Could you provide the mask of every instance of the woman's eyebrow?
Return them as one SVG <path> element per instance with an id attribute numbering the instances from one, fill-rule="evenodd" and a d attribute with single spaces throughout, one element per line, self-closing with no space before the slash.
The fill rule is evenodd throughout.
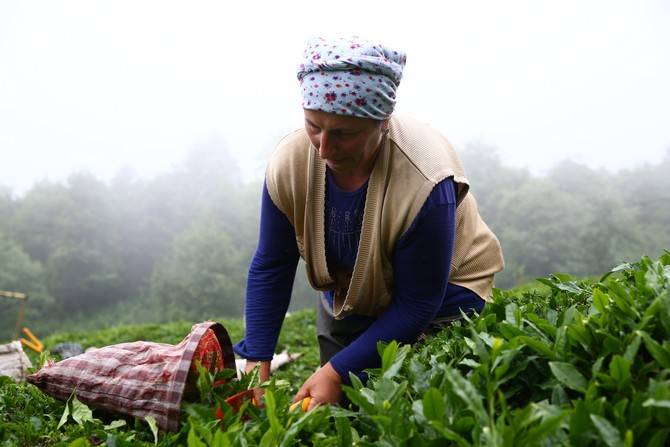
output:
<path id="1" fill-rule="evenodd" d="M 342 128 L 337 128 L 329 129 L 330 132 L 347 133 L 352 133 L 357 132 L 360 130 L 357 128 L 353 128 L 346 127 Z M 317 128 L 321 128 L 319 126 L 307 118 L 305 118 L 305 121 L 311 126 L 313 126 Z"/>

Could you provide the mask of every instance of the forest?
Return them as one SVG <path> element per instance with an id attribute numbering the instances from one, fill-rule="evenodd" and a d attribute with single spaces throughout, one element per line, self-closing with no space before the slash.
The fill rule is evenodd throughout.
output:
<path id="1" fill-rule="evenodd" d="M 41 335 L 66 329 L 90 329 L 125 323 L 168 322 L 178 320 L 197 321 L 215 317 L 238 317 L 243 314 L 246 273 L 256 245 L 262 178 L 243 180 L 229 152 L 220 147 L 199 147 L 170 170 L 152 178 L 138 178 L 126 168 L 106 182 L 86 172 L 75 172 L 62 181 L 40 181 L 20 195 L 7 186 L 0 189 L 0 290 L 25 292 L 29 297 L 25 324 Z M 474 142 L 459 151 L 482 216 L 501 241 L 507 268 L 497 276 L 496 287 L 508 288 L 554 272 L 564 272 L 582 277 L 598 274 L 622 262 L 660 254 L 670 246 L 670 150 L 659 164 L 644 164 L 613 173 L 566 160 L 542 175 L 533 175 L 527 169 L 507 166 L 492 146 Z M 0 300 L 0 341 L 11 338 L 19 308 L 16 301 Z M 303 270 L 299 265 L 291 308 L 312 307 L 316 295 L 305 281 Z"/>

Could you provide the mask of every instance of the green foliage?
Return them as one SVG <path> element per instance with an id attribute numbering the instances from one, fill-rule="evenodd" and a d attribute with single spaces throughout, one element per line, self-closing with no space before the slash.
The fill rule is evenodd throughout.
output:
<path id="1" fill-rule="evenodd" d="M 504 166 L 494 148 L 473 143 L 460 153 L 482 216 L 501 241 L 506 263 L 505 270 L 496 277 L 497 286 L 507 288 L 559 270 L 582 277 L 595 275 L 624 260 L 631 261 L 645 254 L 658 256 L 663 247 L 670 247 L 670 208 L 661 204 L 670 203 L 670 184 L 667 173 L 670 168 L 670 155 L 657 165 L 640 167 L 614 174 L 590 169 L 574 162 L 566 161 L 554 167 L 544 176 L 531 176 L 528 170 Z"/>
<path id="2" fill-rule="evenodd" d="M 151 324 L 119 326 L 106 328 L 95 331 L 63 332 L 46 337 L 43 342 L 48 347 L 64 342 L 73 342 L 80 343 L 85 349 L 89 347 L 100 347 L 113 344 L 143 340 L 164 343 L 177 344 L 189 332 L 193 323 L 181 321 L 164 324 Z M 232 338 L 240 338 L 243 330 L 241 321 L 224 319 L 222 321 Z"/>
<path id="3" fill-rule="evenodd" d="M 225 409 L 222 421 L 214 418 L 214 409 L 223 403 L 211 388 L 216 377 L 203 376 L 202 403 L 187 405 L 183 429 L 177 434 L 158 434 L 158 445 L 220 446 L 237 445 L 319 445 L 514 446 L 518 445 L 641 446 L 662 446 L 668 443 L 670 428 L 670 252 L 655 261 L 646 257 L 634 264 L 622 265 L 599 281 L 575 280 L 563 274 L 541 279 L 544 288 L 531 287 L 522 292 L 494 291 L 494 300 L 478 318 L 457 321 L 432 338 L 411 347 L 391 343 L 379 346 L 381 368 L 369 371 L 369 380 L 365 385 L 353 375 L 345 392 L 351 404 L 350 408 L 320 407 L 306 414 L 288 411 L 291 398 L 318 360 L 314 342 L 303 335 L 314 333 L 313 312 L 300 312 L 287 318 L 279 345 L 312 351 L 265 384 L 265 408 L 259 409 L 246 405 L 237 415 Z M 20 444 L 51 442 L 91 442 L 92 437 L 150 446 L 155 441 L 146 424 L 132 427 L 98 421 L 80 407 L 76 421 L 74 399 L 70 413 L 73 421 L 56 428 L 64 407 L 25 385 L 15 385 L 7 380 L 0 382 L 1 438 Z M 251 378 L 220 391 L 225 395 L 253 385 Z"/>
<path id="4" fill-rule="evenodd" d="M 46 278 L 49 291 L 55 296 L 59 297 L 59 310 L 69 313 L 88 313 L 105 307 L 110 298 L 118 295 L 118 274 L 113 262 L 98 251 L 81 245 L 71 244 L 56 248 L 51 254 L 46 264 Z"/>
<path id="5" fill-rule="evenodd" d="M 236 316 L 242 314 L 242 302 L 239 298 L 244 295 L 246 261 L 222 226 L 212 221 L 197 222 L 189 229 L 177 236 L 169 253 L 157 266 L 151 278 L 149 292 L 151 296 L 147 304 L 160 314 L 161 321 L 172 321 L 178 318 L 195 320 L 204 319 L 209 315 L 216 314 Z"/>

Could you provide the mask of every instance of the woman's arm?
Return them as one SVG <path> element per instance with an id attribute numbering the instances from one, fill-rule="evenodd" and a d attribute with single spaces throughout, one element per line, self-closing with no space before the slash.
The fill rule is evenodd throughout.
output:
<path id="1" fill-rule="evenodd" d="M 394 281 L 394 293 L 392 302 L 386 310 L 357 340 L 334 356 L 331 360 L 332 367 L 336 370 L 344 382 L 348 382 L 348 372 L 362 376 L 363 369 L 379 367 L 379 357 L 376 347 L 377 342 L 395 340 L 407 343 L 414 342 L 436 316 L 442 305 L 448 282 L 455 236 L 455 226 L 456 204 L 454 185 L 452 179 L 447 179 L 436 186 L 410 228 L 399 240 L 393 255 Z"/>
<path id="2" fill-rule="evenodd" d="M 249 269 L 245 307 L 245 338 L 234 346 L 235 353 L 251 361 L 270 361 L 275 350 L 282 323 L 289 303 L 299 255 L 296 244 L 294 229 L 288 219 L 276 206 L 272 201 L 264 184 L 262 198 L 259 242 Z"/>

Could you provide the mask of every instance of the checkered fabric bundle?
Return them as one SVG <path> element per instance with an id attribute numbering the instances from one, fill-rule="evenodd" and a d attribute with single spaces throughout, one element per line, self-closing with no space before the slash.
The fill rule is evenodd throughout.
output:
<path id="1" fill-rule="evenodd" d="M 213 371 L 220 369 L 221 365 L 226 368 L 235 368 L 234 356 L 230 339 L 226 330 L 221 324 L 210 321 L 194 325 L 190 333 L 177 345 L 139 341 L 114 345 L 93 350 L 44 367 L 36 373 L 27 377 L 28 381 L 46 393 L 60 400 L 67 400 L 74 390 L 78 399 L 91 407 L 142 418 L 152 415 L 161 429 L 169 431 L 178 431 L 180 423 L 180 408 L 188 382 L 193 380 L 194 369 L 193 364 L 196 359 Z"/>

